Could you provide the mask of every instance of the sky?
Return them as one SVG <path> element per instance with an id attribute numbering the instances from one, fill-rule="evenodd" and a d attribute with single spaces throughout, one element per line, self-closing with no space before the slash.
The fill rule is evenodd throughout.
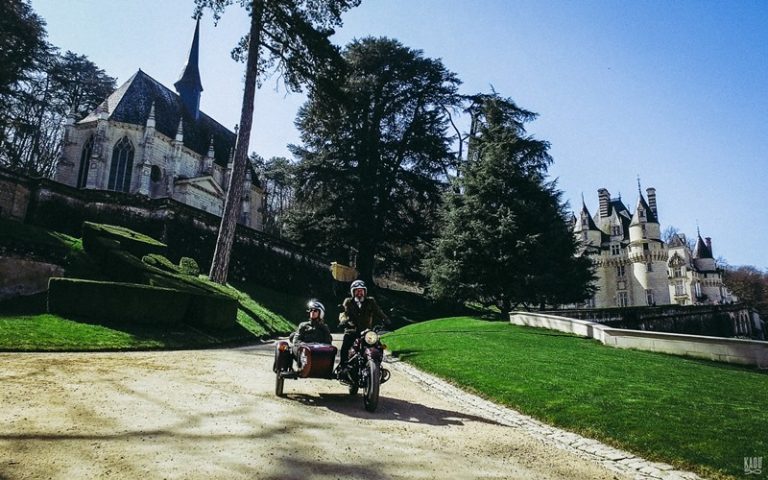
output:
<path id="1" fill-rule="evenodd" d="M 750 265 L 768 269 L 768 135 L 768 2 L 762 0 L 642 0 L 485 0 L 473 2 L 453 0 L 363 0 L 361 6 L 346 13 L 332 41 L 341 46 L 363 36 L 391 37 L 431 58 L 438 58 L 462 80 L 461 93 L 497 92 L 540 116 L 526 127 L 532 136 L 549 142 L 554 162 L 549 171 L 573 209 L 580 210 L 583 199 L 593 216 L 598 210 L 597 189 L 606 188 L 634 211 L 638 200 L 638 186 L 656 188 L 660 228 L 673 226 L 690 237 L 711 237 L 714 254 L 733 266 Z M 57 47 L 86 56 L 121 84 L 140 69 L 171 89 L 185 64 L 194 29 L 193 0 L 31 0 L 32 7 L 47 23 L 48 40 Z M 233 5 L 215 27 L 210 13 L 201 20 L 200 70 L 203 87 L 201 110 L 232 130 L 239 121 L 244 65 L 231 60 L 229 52 L 249 26 L 245 11 Z M 250 149 L 265 157 L 290 156 L 286 145 L 300 141 L 293 122 L 304 95 L 286 92 L 278 78 L 270 78 L 257 93 Z"/>

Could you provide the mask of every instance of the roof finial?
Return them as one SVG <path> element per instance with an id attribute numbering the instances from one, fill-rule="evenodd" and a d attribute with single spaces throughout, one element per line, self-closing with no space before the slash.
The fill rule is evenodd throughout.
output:
<path id="1" fill-rule="evenodd" d="M 585 199 L 584 194 L 585 193 L 581 192 L 581 197 L 583 206 L 587 206 L 585 204 Z"/>
<path id="2" fill-rule="evenodd" d="M 641 175 L 637 174 L 637 180 L 638 192 L 641 197 L 642 197 L 642 192 L 641 185 L 640 176 Z"/>

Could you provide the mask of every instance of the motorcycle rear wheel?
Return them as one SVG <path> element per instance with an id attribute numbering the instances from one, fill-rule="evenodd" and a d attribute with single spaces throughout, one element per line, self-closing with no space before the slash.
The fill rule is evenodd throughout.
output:
<path id="1" fill-rule="evenodd" d="M 281 376 L 279 370 L 276 375 L 275 392 L 276 396 L 280 397 L 284 396 L 283 390 L 284 384 L 284 378 Z"/>
<path id="2" fill-rule="evenodd" d="M 364 401 L 365 409 L 370 412 L 374 412 L 378 405 L 381 375 L 379 365 L 372 358 L 368 363 L 368 375 L 364 387 Z"/>

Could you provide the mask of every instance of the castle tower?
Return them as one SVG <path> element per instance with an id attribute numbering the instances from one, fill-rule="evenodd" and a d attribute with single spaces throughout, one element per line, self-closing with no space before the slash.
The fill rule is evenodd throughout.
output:
<path id="1" fill-rule="evenodd" d="M 636 281 L 633 286 L 633 296 L 636 302 L 641 299 L 646 299 L 641 304 L 652 305 L 669 303 L 669 293 L 667 267 L 667 253 L 663 243 L 660 239 L 660 227 L 654 209 L 650 207 L 639 189 L 639 199 L 629 227 L 630 246 L 629 259 L 632 263 L 633 276 Z M 654 190 L 654 203 L 656 199 Z"/>
<path id="2" fill-rule="evenodd" d="M 582 197 L 582 208 L 574 223 L 574 231 L 586 247 L 587 246 L 597 248 L 601 247 L 602 236 L 601 232 L 596 225 Z"/>
<path id="3" fill-rule="evenodd" d="M 196 120 L 199 116 L 199 109 L 201 93 L 203 90 L 200 77 L 198 60 L 199 58 L 199 29 L 200 21 L 198 17 L 196 24 L 194 35 L 187 62 L 178 81 L 173 84 L 187 110 L 190 115 Z"/>

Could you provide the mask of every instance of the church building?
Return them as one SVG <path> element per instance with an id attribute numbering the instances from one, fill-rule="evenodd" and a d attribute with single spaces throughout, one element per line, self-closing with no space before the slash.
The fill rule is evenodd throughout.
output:
<path id="1" fill-rule="evenodd" d="M 54 180 L 77 188 L 118 191 L 154 198 L 169 198 L 221 217 L 229 183 L 236 140 L 236 134 L 199 110 L 202 88 L 198 63 L 199 49 L 199 23 L 198 19 L 187 62 L 173 92 L 140 69 L 94 110 L 80 121 L 70 118 L 65 123 L 62 150 Z M 245 178 L 239 223 L 260 231 L 263 227 L 262 209 L 265 194 L 250 163 Z"/>
<path id="2" fill-rule="evenodd" d="M 711 238 L 703 239 L 699 233 L 695 245 L 692 249 L 683 234 L 675 234 L 666 242 L 662 240 L 657 208 L 656 192 L 654 188 L 646 189 L 647 198 L 639 191 L 639 198 L 633 214 L 619 198 L 611 198 L 608 189 L 598 189 L 599 211 L 592 217 L 584 202 L 580 212 L 574 219 L 574 233 L 582 242 L 585 254 L 590 255 L 596 267 L 596 279 L 597 293 L 582 307 L 597 308 L 675 304 L 686 305 L 727 303 L 733 300 L 730 294 L 723 284 L 721 271 L 717 266 L 713 257 Z"/>

